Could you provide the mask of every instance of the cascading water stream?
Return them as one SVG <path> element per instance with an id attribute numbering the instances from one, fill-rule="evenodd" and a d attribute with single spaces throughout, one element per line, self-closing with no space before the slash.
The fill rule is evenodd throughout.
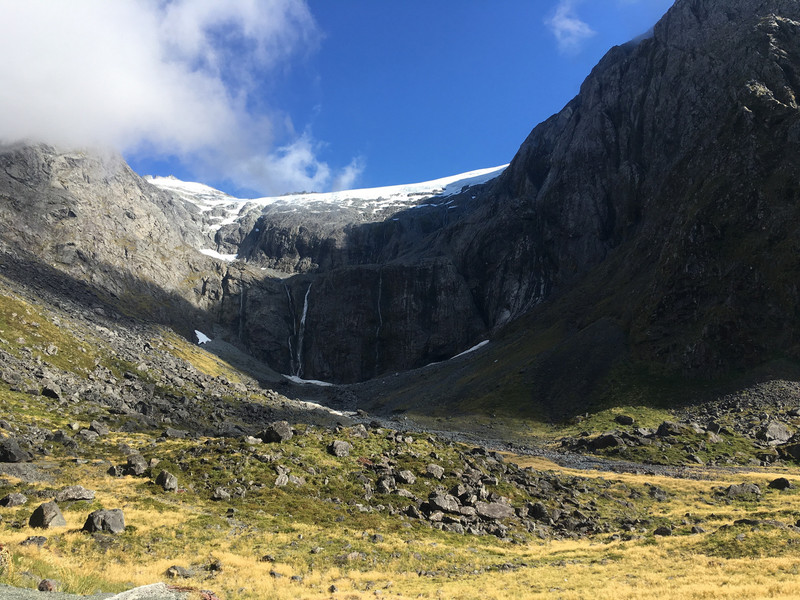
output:
<path id="1" fill-rule="evenodd" d="M 298 377 L 302 377 L 303 369 L 303 342 L 306 320 L 309 304 L 309 296 L 312 285 L 310 283 L 305 294 L 303 310 L 300 322 L 300 327 L 297 336 L 296 369 L 294 374 Z"/>
<path id="2" fill-rule="evenodd" d="M 295 354 L 293 342 L 297 335 L 297 327 L 295 313 L 294 304 L 290 289 L 287 285 L 284 285 L 288 302 L 289 314 L 291 315 L 292 331 L 288 339 L 289 358 L 290 370 L 292 374 L 296 374 L 297 368 L 295 361 Z"/>
<path id="3" fill-rule="evenodd" d="M 381 308 L 382 294 L 382 271 L 379 269 L 379 277 L 377 299 L 377 309 L 378 325 L 376 329 L 375 354 L 375 375 L 377 375 L 379 371 L 380 349 L 380 335 L 383 324 Z"/>

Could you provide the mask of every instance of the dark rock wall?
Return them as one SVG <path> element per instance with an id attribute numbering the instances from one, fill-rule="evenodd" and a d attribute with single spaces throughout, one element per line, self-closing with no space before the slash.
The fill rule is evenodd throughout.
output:
<path id="1" fill-rule="evenodd" d="M 2 239 L 39 254 L 79 279 L 170 319 L 171 294 L 223 327 L 219 331 L 283 372 L 339 382 L 356 381 L 449 358 L 531 311 L 544 311 L 576 330 L 604 318 L 625 334 L 632 356 L 692 371 L 751 365 L 776 353 L 797 354 L 798 258 L 798 151 L 800 147 L 800 7 L 795 0 L 679 0 L 648 37 L 610 50 L 586 80 L 579 94 L 563 110 L 534 129 L 504 174 L 490 184 L 465 190 L 448 206 L 429 206 L 368 219 L 347 207 L 321 214 L 274 208 L 220 229 L 216 241 L 222 251 L 235 251 L 249 263 L 220 266 L 190 250 L 201 245 L 202 214 L 139 180 L 119 159 L 95 160 L 82 155 L 15 149 L 0 155 L 0 215 L 9 226 Z M 261 267 L 283 271 L 289 279 L 266 277 Z M 598 268 L 613 263 L 615 272 L 604 278 Z M 568 302 L 580 293 L 584 314 Z"/>

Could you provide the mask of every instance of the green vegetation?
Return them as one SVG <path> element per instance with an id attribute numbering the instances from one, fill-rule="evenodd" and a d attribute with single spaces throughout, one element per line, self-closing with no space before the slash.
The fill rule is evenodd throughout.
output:
<path id="1" fill-rule="evenodd" d="M 69 328 L 60 327 L 60 321 L 51 315 L 45 314 L 42 310 L 19 298 L 0 292 L 0 347 L 16 357 L 40 360 L 57 368 L 78 374 L 86 375 L 95 365 L 98 358 L 98 353 L 93 340 L 76 338 Z"/>

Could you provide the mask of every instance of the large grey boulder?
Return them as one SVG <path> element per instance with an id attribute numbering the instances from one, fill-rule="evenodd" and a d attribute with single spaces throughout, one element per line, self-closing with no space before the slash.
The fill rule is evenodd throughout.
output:
<path id="1" fill-rule="evenodd" d="M 435 464 L 429 464 L 426 468 L 426 475 L 433 478 L 438 479 L 442 479 L 445 471 L 444 468 L 439 465 Z"/>
<path id="2" fill-rule="evenodd" d="M 148 463 L 141 454 L 136 453 L 130 455 L 127 460 L 126 466 L 124 467 L 123 472 L 126 475 L 139 476 L 144 475 L 148 468 Z"/>
<path id="3" fill-rule="evenodd" d="M 22 449 L 14 438 L 6 438 L 1 440 L 0 441 L 0 462 L 14 463 L 31 461 L 33 457 L 30 453 Z"/>
<path id="4" fill-rule="evenodd" d="M 55 500 L 60 503 L 71 501 L 92 501 L 95 497 L 95 492 L 77 484 L 72 486 L 69 486 L 56 493 Z"/>
<path id="5" fill-rule="evenodd" d="M 3 497 L 0 501 L 0 506 L 7 507 L 14 507 L 23 505 L 27 502 L 28 498 L 24 495 L 20 493 L 10 493 Z"/>
<path id="6" fill-rule="evenodd" d="M 39 505 L 34 511 L 29 520 L 29 526 L 36 528 L 43 528 L 47 529 L 57 527 L 65 527 L 67 524 L 57 504 L 53 500 Z"/>
<path id="7" fill-rule="evenodd" d="M 416 481 L 416 477 L 412 471 L 408 470 L 402 470 L 396 475 L 396 480 L 404 484 L 413 485 Z"/>
<path id="8" fill-rule="evenodd" d="M 350 451 L 352 448 L 351 444 L 345 441 L 336 440 L 330 443 L 328 447 L 328 452 L 334 456 L 339 457 L 343 457 L 348 456 Z"/>
<path id="9" fill-rule="evenodd" d="M 459 513 L 460 505 L 458 499 L 451 495 L 439 492 L 434 492 L 429 496 L 428 503 L 436 510 L 448 513 Z"/>
<path id="10" fill-rule="evenodd" d="M 176 476 L 165 470 L 162 470 L 157 477 L 155 483 L 160 486 L 166 491 L 176 491 L 178 487 L 178 481 Z"/>
<path id="11" fill-rule="evenodd" d="M 89 430 L 93 431 L 100 436 L 104 436 L 109 434 L 110 430 L 108 426 L 101 422 L 96 420 L 90 422 Z"/>
<path id="12" fill-rule="evenodd" d="M 758 439 L 765 441 L 772 445 L 775 445 L 787 442 L 792 436 L 792 430 L 785 424 L 779 421 L 771 421 L 760 430 L 757 435 Z"/>
<path id="13" fill-rule="evenodd" d="M 122 509 L 100 509 L 89 514 L 82 530 L 90 533 L 99 532 L 105 532 L 114 534 L 118 534 L 123 532 L 125 528 L 125 523 Z"/>
<path id="14" fill-rule="evenodd" d="M 266 443 L 280 443 L 292 439 L 293 435 L 293 429 L 287 421 L 278 421 L 271 424 L 256 436 Z"/>
<path id="15" fill-rule="evenodd" d="M 725 489 L 724 494 L 725 495 L 730 498 L 740 498 L 757 497 L 761 495 L 761 488 L 756 484 L 746 482 L 739 484 L 732 484 Z"/>
<path id="16" fill-rule="evenodd" d="M 515 512 L 512 506 L 498 502 L 483 502 L 479 501 L 474 505 L 478 516 L 484 519 L 495 520 L 514 517 L 515 516 Z"/>

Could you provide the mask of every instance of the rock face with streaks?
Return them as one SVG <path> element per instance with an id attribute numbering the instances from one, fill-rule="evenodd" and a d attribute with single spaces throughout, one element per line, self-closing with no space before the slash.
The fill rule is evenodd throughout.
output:
<path id="1" fill-rule="evenodd" d="M 243 206 L 233 222 L 209 227 L 219 216 L 138 178 L 119 158 L 33 146 L 4 148 L 0 155 L 0 216 L 3 220 L 2 250 L 33 256 L 69 277 L 64 285 L 81 284 L 133 314 L 172 325 L 185 334 L 204 327 L 284 373 L 308 379 L 351 383 L 448 359 L 488 337 L 501 336 L 525 315 L 534 349 L 546 358 L 528 371 L 540 396 L 547 398 L 569 362 L 571 381 L 601 381 L 621 361 L 632 359 L 672 371 L 697 374 L 752 367 L 776 355 L 798 356 L 798 208 L 800 129 L 800 6 L 793 0 L 678 0 L 648 36 L 609 50 L 565 108 L 533 130 L 503 174 L 483 184 L 419 198 L 418 205 L 366 210 L 352 198 L 338 206 L 284 202 L 266 207 Z M 197 249 L 211 247 L 240 259 L 228 264 L 202 256 Z M 578 359 L 588 342 L 601 363 Z"/>
<path id="2" fill-rule="evenodd" d="M 792 275 L 800 269 L 796 247 L 799 116 L 797 105 L 800 7 L 792 1 L 679 0 L 648 36 L 611 50 L 587 78 L 579 94 L 563 110 L 534 129 L 504 174 L 488 184 L 452 197 L 455 212 L 436 205 L 400 212 L 391 220 L 351 225 L 313 243 L 315 228 L 293 230 L 261 218 L 259 241 L 241 246 L 278 264 L 284 257 L 316 267 L 287 284 L 293 309 L 294 371 L 310 378 L 352 381 L 449 357 L 528 312 L 548 313 L 549 324 L 563 320 L 576 335 L 598 323 L 613 330 L 607 350 L 618 355 L 621 334 L 624 357 L 658 363 L 677 371 L 708 372 L 754 365 L 776 352 L 797 353 L 795 307 L 800 299 Z M 250 348 L 266 347 L 275 332 L 259 333 L 275 305 L 251 296 L 252 308 L 245 316 Z"/>
<path id="3" fill-rule="evenodd" d="M 110 298 L 124 311 L 174 326 L 189 334 L 192 323 L 208 322 L 203 313 L 219 299 L 219 278 L 215 264 L 191 248 L 202 244 L 200 224 L 202 217 L 194 207 L 151 186 L 134 173 L 118 155 L 84 151 L 66 151 L 41 144 L 0 146 L 0 217 L 4 225 L 0 241 L 0 250 L 17 258 L 42 262 L 62 275 L 64 288 L 88 288 L 101 298 Z"/>

